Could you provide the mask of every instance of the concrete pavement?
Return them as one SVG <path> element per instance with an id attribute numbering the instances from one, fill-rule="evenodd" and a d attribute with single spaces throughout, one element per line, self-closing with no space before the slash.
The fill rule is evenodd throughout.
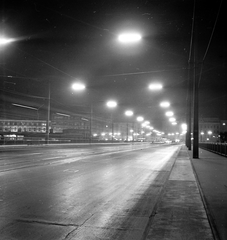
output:
<path id="1" fill-rule="evenodd" d="M 227 240 L 227 158 L 199 148 L 199 159 L 192 159 L 193 168 L 197 177 L 197 180 L 201 189 L 202 194 L 207 210 L 207 211 L 216 239 Z M 189 152 L 190 156 L 193 153 Z"/>
<path id="2" fill-rule="evenodd" d="M 145 240 L 181 240 L 188 239 L 209 240 L 214 239 L 202 199 L 196 179 L 193 170 L 189 154 L 185 146 L 182 147 L 178 155 L 166 184 L 161 198 L 151 216 L 149 225 L 145 234 L 146 236 Z"/>

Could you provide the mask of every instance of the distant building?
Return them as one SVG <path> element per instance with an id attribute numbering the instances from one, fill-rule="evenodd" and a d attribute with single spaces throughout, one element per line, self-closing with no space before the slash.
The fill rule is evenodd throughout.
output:
<path id="1" fill-rule="evenodd" d="M 45 133 L 46 131 L 46 121 L 38 120 L 16 120 L 2 119 L 4 120 L 0 120 L 0 132 L 3 133 L 41 133 Z"/>
<path id="2" fill-rule="evenodd" d="M 223 127 L 222 124 L 226 122 L 224 121 L 223 121 L 218 118 L 200 118 L 199 121 L 199 132 L 200 136 L 199 138 L 200 142 L 217 142 L 219 139 L 219 133 L 223 131 Z M 226 123 L 227 125 L 227 120 Z"/>
<path id="3" fill-rule="evenodd" d="M 225 133 L 223 132 L 227 132 L 227 120 L 221 120 L 220 123 L 220 132 Z"/>

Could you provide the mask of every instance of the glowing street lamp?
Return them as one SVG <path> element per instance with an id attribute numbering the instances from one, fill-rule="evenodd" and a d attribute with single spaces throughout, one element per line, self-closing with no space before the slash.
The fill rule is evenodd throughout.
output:
<path id="1" fill-rule="evenodd" d="M 171 117 L 175 114 L 171 111 L 167 111 L 165 114 L 166 116 Z"/>
<path id="2" fill-rule="evenodd" d="M 163 88 L 163 86 L 159 83 L 153 83 L 151 84 L 147 87 L 151 90 L 159 90 Z"/>
<path id="3" fill-rule="evenodd" d="M 170 103 L 166 101 L 162 102 L 160 104 L 161 107 L 165 108 L 170 106 Z"/>
<path id="4" fill-rule="evenodd" d="M 144 119 L 142 116 L 138 116 L 137 119 L 137 121 L 141 122 L 145 120 Z"/>
<path id="5" fill-rule="evenodd" d="M 170 118 L 169 119 L 170 122 L 175 122 L 176 120 L 176 119 L 172 117 Z"/>
<path id="6" fill-rule="evenodd" d="M 129 117 L 132 116 L 133 116 L 134 113 L 132 112 L 134 111 L 128 110 L 126 112 L 125 110 L 125 115 Z M 128 130 L 128 121 L 127 124 L 127 141 L 129 141 Z"/>
<path id="7" fill-rule="evenodd" d="M 145 121 L 144 123 L 145 125 L 149 125 L 150 123 L 150 121 Z"/>
<path id="8" fill-rule="evenodd" d="M 117 106 L 117 102 L 112 100 L 111 100 L 106 103 L 107 107 L 112 108 L 113 108 Z"/>
<path id="9" fill-rule="evenodd" d="M 204 132 L 202 130 L 201 135 L 201 142 L 203 142 L 203 138 Z"/>
<path id="10" fill-rule="evenodd" d="M 14 41 L 15 41 L 15 40 L 11 38 L 7 38 L 3 36 L 0 36 L 0 46 L 9 44 L 10 43 Z"/>
<path id="11" fill-rule="evenodd" d="M 134 111 L 128 110 L 126 112 L 125 110 L 125 115 L 128 116 L 133 116 L 134 113 L 132 112 Z"/>
<path id="12" fill-rule="evenodd" d="M 113 100 L 111 100 L 107 102 L 106 105 L 108 108 L 115 108 L 117 106 L 117 102 Z M 111 111 L 111 118 L 112 132 L 112 142 L 113 144 L 114 131 L 114 127 L 112 113 Z"/>
<path id="13" fill-rule="evenodd" d="M 142 38 L 140 34 L 136 33 L 122 33 L 124 34 L 120 34 L 118 37 L 118 41 L 125 44 L 130 43 L 134 43 L 139 42 Z"/>
<path id="14" fill-rule="evenodd" d="M 84 84 L 82 83 L 77 82 L 72 85 L 72 89 L 75 91 L 80 91 L 85 89 L 86 88 Z"/>

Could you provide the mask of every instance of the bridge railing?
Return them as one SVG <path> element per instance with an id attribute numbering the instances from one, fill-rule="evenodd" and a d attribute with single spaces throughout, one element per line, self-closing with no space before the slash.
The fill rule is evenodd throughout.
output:
<path id="1" fill-rule="evenodd" d="M 227 143 L 199 143 L 199 147 L 206 150 L 213 152 L 217 154 L 219 154 L 223 156 L 227 157 Z"/>

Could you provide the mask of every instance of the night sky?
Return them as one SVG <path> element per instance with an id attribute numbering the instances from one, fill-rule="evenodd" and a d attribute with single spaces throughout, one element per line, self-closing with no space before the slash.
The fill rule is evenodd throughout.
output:
<path id="1" fill-rule="evenodd" d="M 15 101 L 32 106 L 41 105 L 43 100 L 38 98 L 47 96 L 48 80 L 51 84 L 51 96 L 52 104 L 60 108 L 61 112 L 73 110 L 77 106 L 93 104 L 95 110 L 103 113 L 108 112 L 104 104 L 107 99 L 115 99 L 119 105 L 114 111 L 115 118 L 120 121 L 124 120 L 124 111 L 130 107 L 136 115 L 143 115 L 156 128 L 160 128 L 167 119 L 164 115 L 165 110 L 158 107 L 161 100 L 169 100 L 171 104 L 171 109 L 175 112 L 175 116 L 179 122 L 185 122 L 188 73 L 187 69 L 189 56 L 194 0 L 138 0 L 108 0 L 90 1 L 83 0 L 65 1 L 10 1 L 1 1 L 1 12 L 0 33 L 17 40 L 6 46 L 0 48 L 1 90 L 7 89 L 5 101 Z M 200 84 L 200 117 L 218 117 L 222 119 L 227 119 L 226 104 L 227 100 L 226 61 L 226 26 L 224 29 L 224 14 L 226 9 L 221 0 L 214 1 L 196 0 L 196 29 L 195 37 L 197 62 L 200 67 L 213 30 L 213 34 L 204 63 Z M 126 30 L 138 31 L 142 36 L 142 40 L 138 43 L 129 45 L 120 44 L 117 40 L 118 34 Z M 71 84 L 78 79 L 86 84 L 85 92 L 76 93 L 71 90 Z M 163 90 L 154 92 L 148 89 L 148 85 L 153 82 L 159 82 L 163 84 Z M 217 14 L 218 18 L 215 26 Z"/>

